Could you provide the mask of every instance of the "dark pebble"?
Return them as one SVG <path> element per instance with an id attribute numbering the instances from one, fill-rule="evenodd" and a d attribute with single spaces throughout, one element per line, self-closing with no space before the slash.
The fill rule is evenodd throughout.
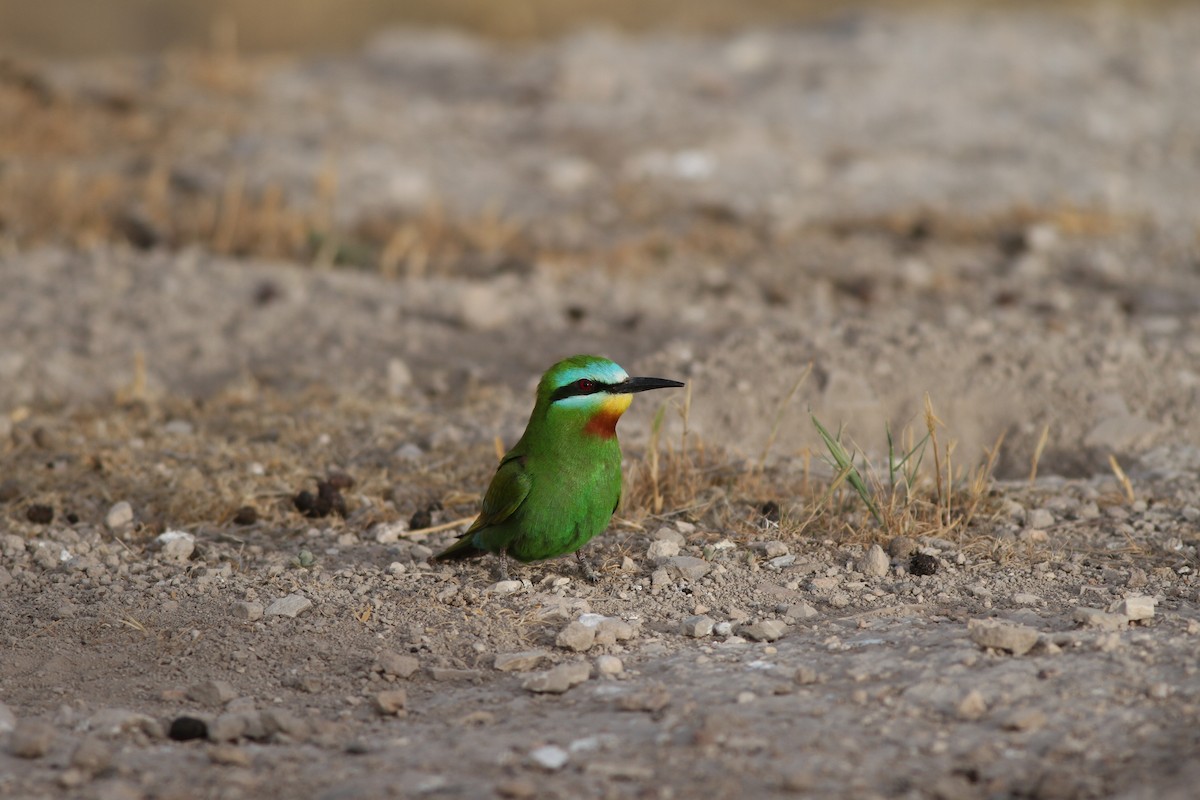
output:
<path id="1" fill-rule="evenodd" d="M 206 738 L 208 733 L 206 721 L 192 717 L 182 716 L 174 719 L 170 726 L 168 734 L 170 739 L 178 741 L 186 741 Z"/>
<path id="2" fill-rule="evenodd" d="M 778 522 L 780 519 L 780 508 L 777 502 L 773 501 L 768 501 L 763 503 L 760 509 L 762 515 L 767 521 Z"/>
<path id="3" fill-rule="evenodd" d="M 937 573 L 939 564 L 938 559 L 931 555 L 918 552 L 911 555 L 909 568 L 912 575 L 933 575 Z"/>
<path id="4" fill-rule="evenodd" d="M 242 526 L 255 524 L 258 520 L 258 514 L 257 509 L 253 506 L 241 506 L 235 513 L 233 520 L 234 523 Z"/>
<path id="5" fill-rule="evenodd" d="M 54 511 L 51 506 L 43 504 L 30 505 L 26 512 L 27 520 L 33 523 L 43 525 L 53 522 Z"/>

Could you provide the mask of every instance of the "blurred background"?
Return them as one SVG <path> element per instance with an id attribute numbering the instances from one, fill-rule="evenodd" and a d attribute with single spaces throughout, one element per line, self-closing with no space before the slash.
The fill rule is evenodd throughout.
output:
<path id="1" fill-rule="evenodd" d="M 201 47 L 235 37 L 237 46 L 247 52 L 339 50 L 356 47 L 381 29 L 396 26 L 452 27 L 499 39 L 529 39 L 555 35 L 593 25 L 607 25 L 630 31 L 653 30 L 722 31 L 741 26 L 813 21 L 850 10 L 946 7 L 1037 8 L 1093 5 L 1138 7 L 1168 5 L 1167 0 L 1098 3 L 1085 0 L 959 0 L 741 0 L 516 0 L 500 3 L 487 0 L 357 0 L 351 3 L 334 0 L 178 0 L 170 3 L 159 0 L 56 0 L 25 2 L 0 2 L 0 46 L 28 54 L 63 56 L 156 51 L 178 47 Z"/>

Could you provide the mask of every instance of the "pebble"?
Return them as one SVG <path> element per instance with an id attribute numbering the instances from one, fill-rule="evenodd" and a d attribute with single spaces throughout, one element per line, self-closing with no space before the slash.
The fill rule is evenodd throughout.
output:
<path id="1" fill-rule="evenodd" d="M 496 654 L 493 666 L 496 670 L 508 672 L 528 672 L 535 668 L 550 655 L 544 651 L 535 650 L 510 653 Z"/>
<path id="2" fill-rule="evenodd" d="M 132 506 L 128 501 L 119 501 L 110 508 L 105 517 L 105 524 L 108 529 L 113 532 L 120 532 L 132 525 L 134 517 Z"/>
<path id="3" fill-rule="evenodd" d="M 605 654 L 597 657 L 594 662 L 596 671 L 599 676 L 615 676 L 621 674 L 624 670 L 623 662 L 617 656 Z"/>
<path id="4" fill-rule="evenodd" d="M 189 716 L 181 716 L 172 720 L 168 730 L 168 738 L 177 741 L 187 741 L 205 738 L 208 734 L 208 726 L 204 720 Z"/>
<path id="5" fill-rule="evenodd" d="M 393 521 L 380 523 L 371 528 L 368 535 L 378 543 L 383 544 L 390 544 L 398 542 L 410 529 L 405 521 Z"/>
<path id="6" fill-rule="evenodd" d="M 635 633 L 634 626 L 624 620 L 614 617 L 602 617 L 596 626 L 595 645 L 609 646 L 619 641 L 626 641 L 633 638 Z M 580 621 L 586 624 L 585 617 L 596 615 L 582 615 Z"/>
<path id="7" fill-rule="evenodd" d="M 1039 596 L 1034 594 L 1021 592 L 1013 595 L 1012 600 L 1014 604 L 1018 605 L 1029 606 L 1041 604 L 1042 600 Z"/>
<path id="8" fill-rule="evenodd" d="M 501 797 L 512 798 L 519 800 L 536 797 L 539 791 L 538 787 L 534 782 L 524 778 L 514 778 L 514 779 L 502 782 L 496 785 L 496 791 Z"/>
<path id="9" fill-rule="evenodd" d="M 219 744 L 211 747 L 208 751 L 208 756 L 211 763 L 220 765 L 246 767 L 250 766 L 251 762 L 250 755 L 243 749 L 233 745 Z"/>
<path id="10" fill-rule="evenodd" d="M 670 704 L 672 698 L 670 693 L 665 686 L 659 684 L 623 695 L 617 700 L 617 709 L 625 711 L 647 712 L 651 713 L 658 712 Z"/>
<path id="11" fill-rule="evenodd" d="M 583 652 L 590 648 L 595 642 L 597 629 L 577 620 L 564 627 L 557 635 L 555 642 L 558 647 L 578 652 Z"/>
<path id="12" fill-rule="evenodd" d="M 228 702 L 239 695 L 231 684 L 225 681 L 215 680 L 208 680 L 188 688 L 187 697 L 191 700 L 202 705 L 214 707 L 224 706 Z"/>
<path id="13" fill-rule="evenodd" d="M 1116 613 L 1123 615 L 1128 621 L 1140 621 L 1154 618 L 1156 601 L 1154 597 L 1144 596 L 1133 596 L 1121 600 L 1115 609 Z"/>
<path id="14" fill-rule="evenodd" d="M 23 719 L 18 722 L 9 737 L 9 750 L 15 757 L 30 759 L 40 758 L 46 755 L 53 744 L 55 736 L 55 729 L 49 724 L 37 719 Z"/>
<path id="15" fill-rule="evenodd" d="M 887 550 L 888 555 L 894 558 L 901 559 L 908 558 L 916 548 L 917 544 L 915 540 L 910 537 L 904 536 L 897 536 L 888 541 Z"/>
<path id="16" fill-rule="evenodd" d="M 407 698 L 405 689 L 393 689 L 376 693 L 373 698 L 376 708 L 381 714 L 388 715 L 398 715 L 405 709 Z"/>
<path id="17" fill-rule="evenodd" d="M 746 626 L 742 626 L 739 630 L 739 634 L 756 641 L 772 642 L 780 638 L 787 632 L 787 625 L 779 620 L 768 619 Z"/>
<path id="18" fill-rule="evenodd" d="M 165 560 L 180 563 L 185 562 L 191 558 L 195 549 L 195 538 L 191 533 L 177 530 L 168 530 L 156 537 L 156 541 L 160 547 L 160 555 Z"/>
<path id="19" fill-rule="evenodd" d="M 865 554 L 855 563 L 857 571 L 869 577 L 882 577 L 887 574 L 890 563 L 887 555 L 879 544 L 872 544 Z"/>
<path id="20" fill-rule="evenodd" d="M 549 693 L 560 694 L 567 691 L 571 688 L 588 680 L 591 673 L 591 666 L 585 661 L 575 661 L 559 665 L 547 671 L 531 674 L 523 681 L 522 685 L 526 690 L 537 693 Z"/>
<path id="21" fill-rule="evenodd" d="M 445 667 L 440 667 L 435 666 L 429 668 L 427 672 L 430 678 L 435 681 L 442 682 L 467 681 L 476 681 L 482 678 L 482 673 L 480 670 Z"/>
<path id="22" fill-rule="evenodd" d="M 264 607 L 259 603 L 244 601 L 240 601 L 234 605 L 234 616 L 239 619 L 247 621 L 256 621 L 260 619 L 264 616 Z"/>
<path id="23" fill-rule="evenodd" d="M 958 715 L 961 719 L 971 721 L 980 719 L 987 712 L 987 704 L 982 694 L 976 689 L 971 689 L 959 702 L 957 706 L 957 711 Z"/>
<path id="24" fill-rule="evenodd" d="M 819 611 L 813 606 L 804 600 L 799 602 L 787 605 L 783 612 L 785 620 L 807 620 L 819 616 Z"/>
<path id="25" fill-rule="evenodd" d="M 0 735 L 8 733 L 15 729 L 17 722 L 15 715 L 9 707 L 0 701 Z"/>
<path id="26" fill-rule="evenodd" d="M 714 629 L 715 621 L 707 615 L 700 614 L 688 617 L 681 622 L 680 629 L 681 634 L 687 636 L 695 638 L 702 638 L 711 635 Z"/>
<path id="27" fill-rule="evenodd" d="M 86 728 L 103 736 L 114 737 L 129 733 L 140 732 L 152 738 L 161 738 L 164 732 L 160 723 L 156 718 L 126 709 L 114 708 L 107 708 L 96 711 L 87 721 Z"/>
<path id="28" fill-rule="evenodd" d="M 268 735 L 282 734 L 292 741 L 300 742 L 306 740 L 311 734 L 311 727 L 305 719 L 290 711 L 280 708 L 274 708 L 261 711 L 260 716 L 264 727 Z"/>
<path id="29" fill-rule="evenodd" d="M 686 542 L 685 535 L 675 528 L 667 526 L 662 526 L 655 531 L 652 538 L 657 541 L 665 541 L 675 543 L 678 547 L 682 547 Z"/>
<path id="30" fill-rule="evenodd" d="M 718 636 L 729 636 L 732 632 L 733 627 L 731 623 L 727 621 L 722 621 L 715 624 L 713 629 L 713 633 Z"/>
<path id="31" fill-rule="evenodd" d="M 418 659 L 412 656 L 402 654 L 392 651 L 382 651 L 377 658 L 378 670 L 385 675 L 407 679 L 417 672 L 420 666 Z"/>
<path id="32" fill-rule="evenodd" d="M 511 594 L 520 590 L 523 585 L 521 581 L 517 580 L 504 580 L 492 584 L 488 589 L 490 593 L 501 595 Z"/>
<path id="33" fill-rule="evenodd" d="M 654 540 L 649 546 L 647 552 L 647 558 L 652 561 L 656 562 L 679 555 L 680 546 L 676 542 L 668 540 Z"/>
<path id="34" fill-rule="evenodd" d="M 1129 620 L 1124 614 L 1108 612 L 1102 609 L 1080 606 L 1075 609 L 1072 614 L 1072 620 L 1081 626 L 1113 631 L 1120 630 L 1126 627 Z"/>
<path id="35" fill-rule="evenodd" d="M 1025 524 L 1025 528 L 1038 529 L 1044 529 L 1053 526 L 1055 522 L 1054 514 L 1049 510 L 1044 508 L 1036 508 L 1027 513 Z"/>
<path id="36" fill-rule="evenodd" d="M 112 762 L 113 752 L 107 743 L 95 736 L 88 735 L 83 737 L 73 752 L 70 762 L 71 766 L 84 772 L 94 774 L 106 770 Z"/>
<path id="37" fill-rule="evenodd" d="M 1025 654 L 1038 642 L 1039 634 L 1035 629 L 1022 625 L 987 619 L 970 619 L 968 623 L 968 634 L 971 640 L 982 647 L 1008 651 L 1018 656 Z"/>
<path id="38" fill-rule="evenodd" d="M 219 715 L 208 724 L 208 740 L 215 742 L 227 742 L 234 741 L 248 734 L 251 728 L 250 717 L 254 717 L 254 727 L 261 728 L 261 723 L 256 712 L 228 712 Z"/>
<path id="39" fill-rule="evenodd" d="M 276 600 L 266 607 L 264 616 L 283 616 L 294 618 L 311 608 L 313 604 L 308 598 L 298 593 L 293 593 Z"/>
<path id="40" fill-rule="evenodd" d="M 774 540 L 770 541 L 757 543 L 753 546 L 754 550 L 765 558 L 772 559 L 788 555 L 790 552 L 788 545 L 783 542 Z"/>
<path id="41" fill-rule="evenodd" d="M 794 682 L 800 685 L 808 685 L 817 683 L 820 679 L 820 675 L 813 668 L 806 666 L 799 666 L 793 676 Z"/>
<path id="42" fill-rule="evenodd" d="M 533 763 L 542 768 L 549 771 L 556 771 L 567 765 L 570 756 L 566 750 L 555 745 L 546 745 L 537 748 L 530 752 L 530 758 Z"/>
<path id="43" fill-rule="evenodd" d="M 712 570 L 712 565 L 704 559 L 692 556 L 675 556 L 665 560 L 664 564 L 670 573 L 687 580 L 697 580 L 708 574 Z"/>

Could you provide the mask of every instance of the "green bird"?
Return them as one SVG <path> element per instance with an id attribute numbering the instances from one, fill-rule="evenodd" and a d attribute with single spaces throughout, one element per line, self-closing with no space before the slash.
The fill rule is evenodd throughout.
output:
<path id="1" fill-rule="evenodd" d="M 621 497 L 621 451 L 616 435 L 617 420 L 629 408 L 634 393 L 655 389 L 685 386 L 679 381 L 649 377 L 631 377 L 613 361 L 593 355 L 576 355 L 554 364 L 539 381 L 535 405 L 522 437 L 501 461 L 485 495 L 478 518 L 456 543 L 434 557 L 439 560 L 465 559 L 493 552 L 500 557 L 499 576 L 507 580 L 507 557 L 528 563 L 574 552 L 585 576 L 592 582 L 597 577 L 579 549 L 605 529 Z"/>

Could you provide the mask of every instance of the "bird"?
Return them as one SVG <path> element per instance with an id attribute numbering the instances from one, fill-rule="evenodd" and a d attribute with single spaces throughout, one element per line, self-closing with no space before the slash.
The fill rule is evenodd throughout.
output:
<path id="1" fill-rule="evenodd" d="M 508 580 L 508 558 L 527 563 L 574 553 L 584 576 L 593 583 L 599 580 L 580 548 L 606 528 L 620 501 L 622 488 L 621 453 L 615 430 L 620 417 L 631 405 L 633 393 L 686 386 L 680 381 L 651 377 L 632 377 L 615 362 L 597 355 L 575 355 L 557 362 L 542 375 L 537 388 L 535 404 L 523 435 L 501 460 L 485 494 L 478 517 L 457 541 L 433 558 L 442 561 L 465 559 L 492 553 L 498 555 L 500 580 Z"/>

